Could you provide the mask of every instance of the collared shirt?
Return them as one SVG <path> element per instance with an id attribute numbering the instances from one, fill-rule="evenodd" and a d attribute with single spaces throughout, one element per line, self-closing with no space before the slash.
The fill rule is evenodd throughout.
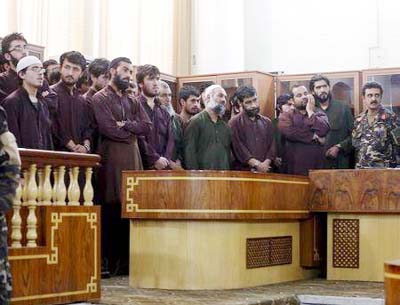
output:
<path id="1" fill-rule="evenodd" d="M 211 120 L 210 116 L 206 110 L 205 110 L 191 118 L 189 124 L 185 130 L 184 135 L 185 164 L 187 169 L 203 169 L 226 170 L 230 169 L 231 135 L 230 127 L 220 118 L 215 123 Z"/>
<path id="2" fill-rule="evenodd" d="M 7 118 L 9 129 L 16 137 L 18 146 L 24 148 L 51 150 L 53 149 L 50 114 L 47 105 L 43 102 L 43 98 L 37 93 L 37 104 L 32 103 L 26 90 L 21 86 L 7 97 L 3 100 L 3 106 L 7 113 Z"/>
<path id="3" fill-rule="evenodd" d="M 291 111 L 282 113 L 279 117 L 278 127 L 286 139 L 286 152 L 285 156 L 287 163 L 287 169 L 289 174 L 307 175 L 309 169 L 320 169 L 324 167 L 324 147 L 313 139 L 315 133 L 320 137 L 325 137 L 329 131 L 329 125 L 327 116 L 323 113 L 319 111 L 315 112 L 310 118 L 306 113 L 305 115 L 296 109 Z"/>
<path id="4" fill-rule="evenodd" d="M 146 136 L 139 139 L 140 146 L 143 157 L 144 165 L 145 169 L 152 168 L 154 164 L 161 156 L 170 160 L 173 158 L 174 146 L 174 134 L 173 134 L 171 117 L 167 111 L 161 107 L 160 101 L 156 98 L 154 101 L 154 105 L 153 109 L 147 104 L 147 100 L 145 96 L 141 95 L 138 99 L 142 106 L 145 110 L 153 125 L 151 132 Z"/>
<path id="5" fill-rule="evenodd" d="M 229 125 L 232 131 L 232 148 L 236 160 L 238 164 L 238 169 L 243 170 L 248 170 L 250 169 L 247 163 L 252 157 L 263 163 L 267 159 L 273 160 L 276 156 L 276 149 L 273 134 L 273 126 L 271 120 L 261 115 L 256 115 L 255 120 L 251 120 L 243 110 L 241 113 L 230 120 Z"/>
<path id="6" fill-rule="evenodd" d="M 83 145 L 84 140 L 90 140 L 92 135 L 92 130 L 90 122 L 89 108 L 87 103 L 83 97 L 79 95 L 78 91 L 75 87 L 71 93 L 68 87 L 61 81 L 51 87 L 58 95 L 58 108 L 55 116 L 54 129 L 54 142 L 56 150 L 69 150 L 65 147 L 71 139 L 75 144 L 79 144 Z"/>
<path id="7" fill-rule="evenodd" d="M 356 150 L 356 168 L 366 168 L 373 167 L 377 168 L 394 167 L 396 166 L 396 155 L 398 155 L 398 144 L 399 142 L 396 137 L 399 133 L 400 121 L 395 114 L 382 106 L 381 106 L 371 125 L 368 122 L 368 110 L 360 114 L 354 121 L 354 127 L 352 135 L 352 143 Z"/>

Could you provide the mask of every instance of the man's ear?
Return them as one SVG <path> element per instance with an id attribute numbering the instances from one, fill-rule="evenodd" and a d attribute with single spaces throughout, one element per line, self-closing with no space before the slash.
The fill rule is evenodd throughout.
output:
<path id="1" fill-rule="evenodd" d="M 21 71 L 18 73 L 18 77 L 22 79 L 23 81 L 25 78 L 25 74 L 27 74 L 23 71 Z"/>
<path id="2" fill-rule="evenodd" d="M 179 98 L 179 102 L 180 106 L 182 106 L 183 107 L 185 100 L 181 98 L 180 100 Z"/>
<path id="3" fill-rule="evenodd" d="M 9 53 L 5 53 L 3 54 L 6 60 L 11 61 L 12 59 L 11 55 Z"/>

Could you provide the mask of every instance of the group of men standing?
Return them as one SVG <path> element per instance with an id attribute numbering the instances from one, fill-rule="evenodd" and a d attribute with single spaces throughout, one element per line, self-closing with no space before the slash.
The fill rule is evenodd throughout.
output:
<path id="1" fill-rule="evenodd" d="M 396 116 L 381 105 L 383 90 L 378 83 L 368 82 L 361 91 L 367 110 L 354 120 L 348 105 L 332 99 L 329 79 L 321 75 L 314 76 L 310 81 L 309 91 L 304 85 L 294 85 L 289 96 L 278 103 L 279 116 L 272 121 L 260 113 L 260 106 L 256 90 L 250 86 L 244 86 L 237 89 L 238 109 L 227 123 L 223 118 L 227 102 L 227 94 L 221 86 L 213 84 L 207 87 L 202 95 L 195 87 L 187 86 L 180 89 L 178 98 L 181 111 L 178 115 L 172 106 L 171 91 L 167 83 L 160 81 L 160 71 L 153 65 L 138 66 L 136 73 L 136 80 L 139 93 L 133 93 L 132 78 L 134 68 L 129 58 L 119 57 L 109 61 L 103 58 L 95 59 L 88 67 L 91 85 L 90 90 L 82 96 L 76 86 L 81 75 L 87 69 L 85 56 L 74 50 L 61 55 L 59 63 L 60 81 L 50 87 L 45 77 L 45 70 L 41 61 L 33 56 L 27 56 L 27 42 L 21 33 L 12 33 L 2 40 L 2 54 L 8 62 L 7 70 L 0 74 L 0 105 L 6 110 L 9 129 L 15 136 L 19 147 L 38 149 L 59 150 L 81 153 L 99 153 L 102 158 L 102 165 L 96 176 L 97 199 L 102 203 L 103 237 L 103 257 L 112 257 L 112 253 L 128 253 L 128 223 L 120 221 L 121 170 L 164 169 L 180 170 L 185 169 L 244 170 L 264 173 L 272 171 L 283 173 L 306 175 L 310 169 L 333 168 L 350 168 L 352 152 L 356 149 L 356 168 L 398 166 L 399 122 Z M 122 242 L 114 237 L 116 226 L 126 240 Z M 112 270 L 118 269 L 118 260 L 109 263 Z"/>

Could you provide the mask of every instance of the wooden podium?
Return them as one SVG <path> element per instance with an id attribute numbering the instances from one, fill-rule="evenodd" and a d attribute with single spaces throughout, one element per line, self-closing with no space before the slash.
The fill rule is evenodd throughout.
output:
<path id="1" fill-rule="evenodd" d="M 365 169 L 363 170 L 329 170 L 311 171 L 310 176 L 311 187 L 310 210 L 314 212 L 328 212 L 327 280 L 336 280 L 383 281 L 384 277 L 383 265 L 385 261 L 397 259 L 400 253 L 400 169 Z"/>
<path id="2" fill-rule="evenodd" d="M 254 286 L 286 281 L 305 279 L 315 276 L 316 271 L 302 269 L 300 265 L 300 223 L 310 217 L 307 202 L 309 186 L 309 178 L 275 174 L 256 174 L 248 172 L 219 171 L 123 171 L 122 196 L 123 200 L 122 217 L 130 219 L 130 283 L 131 287 L 171 289 L 228 289 Z"/>

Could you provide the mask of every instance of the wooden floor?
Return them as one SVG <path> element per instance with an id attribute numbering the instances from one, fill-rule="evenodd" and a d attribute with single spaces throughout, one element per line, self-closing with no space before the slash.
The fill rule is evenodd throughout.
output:
<path id="1" fill-rule="evenodd" d="M 229 290 L 199 291 L 182 291 L 143 289 L 133 289 L 128 286 L 128 277 L 116 277 L 102 281 L 102 298 L 98 304 L 117 305 L 125 305 L 129 304 L 140 305 L 198 305 L 202 304 L 207 305 L 246 305 L 265 304 L 296 305 L 300 304 L 297 295 L 304 295 L 332 296 L 343 297 L 353 297 L 365 300 L 371 298 L 373 302 L 367 304 L 383 304 L 383 283 L 367 282 L 352 282 L 317 280 L 299 281 L 258 287 L 246 289 Z"/>

